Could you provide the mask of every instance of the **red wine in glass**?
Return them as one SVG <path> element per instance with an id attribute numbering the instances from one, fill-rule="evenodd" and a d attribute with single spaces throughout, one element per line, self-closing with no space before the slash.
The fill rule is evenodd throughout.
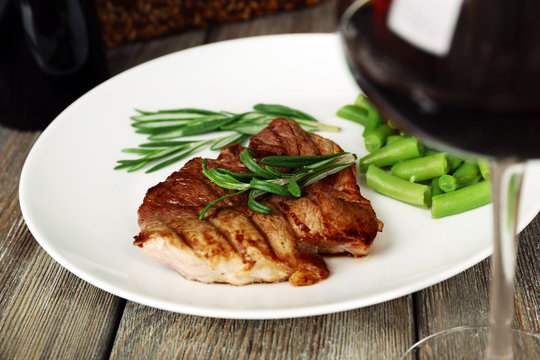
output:
<path id="1" fill-rule="evenodd" d="M 512 331 L 514 278 L 517 243 L 515 239 L 518 203 L 525 159 L 540 158 L 540 24 L 537 17 L 540 12 L 540 1 L 532 0 L 373 0 L 355 2 L 344 14 L 340 29 L 347 63 L 361 89 L 383 114 L 402 129 L 440 150 L 485 156 L 491 159 L 491 175 L 494 216 L 494 252 L 491 258 L 492 277 L 490 307 L 491 320 L 486 342 L 480 342 L 481 330 L 468 327 L 452 329 L 419 342 L 404 357 L 439 359 L 469 358 L 494 360 L 540 358 L 540 335 Z"/>
<path id="2" fill-rule="evenodd" d="M 434 142 L 441 146 L 489 156 L 501 157 L 514 156 L 522 158 L 540 158 L 538 139 L 540 133 L 540 23 L 537 18 L 540 13 L 540 1 L 477 0 L 463 2 L 448 53 L 444 56 L 438 56 L 415 46 L 388 27 L 389 11 L 393 2 L 386 0 L 374 0 L 361 7 L 350 17 L 342 30 L 347 59 L 354 77 L 362 89 L 379 107 L 386 115 L 405 129 L 429 142 Z"/>

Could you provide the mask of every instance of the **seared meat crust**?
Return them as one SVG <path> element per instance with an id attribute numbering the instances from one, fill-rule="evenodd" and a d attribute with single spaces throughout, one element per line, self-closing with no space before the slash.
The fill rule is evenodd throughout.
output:
<path id="1" fill-rule="evenodd" d="M 298 199 L 290 199 L 274 195 L 263 197 L 259 201 L 275 210 L 272 215 L 257 214 L 247 207 L 247 195 L 243 194 L 228 198 L 211 208 L 202 220 L 198 220 L 198 215 L 204 206 L 222 196 L 234 192 L 211 183 L 202 173 L 202 158 L 194 158 L 178 171 L 170 175 L 167 180 L 149 189 L 138 213 L 141 231 L 133 244 L 139 246 L 151 257 L 168 265 L 187 278 L 204 282 L 219 282 L 240 285 L 256 282 L 274 282 L 288 280 L 295 286 L 310 285 L 327 278 L 330 272 L 320 254 L 346 253 L 355 256 L 363 256 L 367 254 L 377 232 L 381 230 L 382 224 L 377 219 L 369 201 L 362 197 L 357 184 L 354 165 L 303 189 L 303 196 Z M 343 151 L 338 145 L 315 134 L 305 132 L 294 120 L 278 118 L 274 120 L 262 131 L 251 139 L 249 146 L 261 157 L 272 155 L 325 155 Z M 238 158 L 243 147 L 236 143 L 223 149 L 217 159 L 207 159 L 207 167 L 221 167 L 237 172 L 249 172 Z"/>

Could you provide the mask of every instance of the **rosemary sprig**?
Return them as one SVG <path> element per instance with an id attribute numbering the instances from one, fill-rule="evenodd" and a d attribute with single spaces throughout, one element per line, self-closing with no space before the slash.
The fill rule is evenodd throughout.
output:
<path id="1" fill-rule="evenodd" d="M 251 157 L 256 155 L 252 149 L 246 148 L 240 155 L 241 160 L 252 173 L 238 173 L 222 168 L 214 168 L 208 169 L 206 159 L 202 163 L 202 172 L 212 182 L 226 189 L 238 190 L 238 192 L 226 195 L 208 204 L 200 213 L 199 219 L 203 218 L 206 213 L 212 206 L 225 199 L 249 191 L 248 205 L 253 211 L 264 214 L 272 214 L 272 209 L 255 200 L 260 196 L 269 193 L 287 197 L 300 197 L 302 188 L 318 181 L 330 175 L 341 171 L 354 163 L 355 159 L 354 155 L 344 152 L 330 155 L 316 156 L 274 156 L 261 158 L 261 164 L 269 163 L 264 169 Z M 277 166 L 282 167 L 283 163 L 286 167 L 297 170 L 287 174 L 281 173 L 270 166 Z"/>
<path id="2" fill-rule="evenodd" d="M 340 131 L 339 127 L 321 123 L 307 113 L 283 105 L 267 104 L 256 104 L 251 112 L 239 113 L 234 113 L 226 111 L 219 112 L 201 109 L 191 108 L 160 110 L 154 112 L 135 109 L 137 114 L 131 117 L 132 123 L 136 133 L 147 135 L 149 142 L 141 144 L 138 148 L 123 149 L 122 152 L 138 155 L 136 159 L 119 160 L 115 169 L 124 169 L 131 172 L 150 166 L 146 172 L 152 172 L 181 160 L 205 147 L 209 147 L 212 150 L 218 150 L 235 142 L 241 144 L 267 126 L 270 121 L 277 117 L 287 117 L 295 120 L 307 131 Z M 178 140 L 186 137 L 211 133 L 228 132 L 234 132 L 225 136 L 203 140 Z"/>

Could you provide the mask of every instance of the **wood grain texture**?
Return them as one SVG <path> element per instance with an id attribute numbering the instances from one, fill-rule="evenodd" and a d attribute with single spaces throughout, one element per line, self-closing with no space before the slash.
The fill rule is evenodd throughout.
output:
<path id="1" fill-rule="evenodd" d="M 280 13 L 251 21 L 219 25 L 209 29 L 209 35 L 207 41 L 212 42 L 252 36 L 292 33 L 332 32 L 336 30 L 336 21 L 334 13 L 335 1 L 326 1 L 325 3 L 309 8 Z"/>
<path id="2" fill-rule="evenodd" d="M 518 250 L 518 254 L 516 276 L 517 277 L 515 298 L 516 306 L 516 312 L 515 317 L 516 327 L 526 330 L 540 333 L 540 229 L 540 215 L 537 215 L 535 219 L 521 232 Z"/>
<path id="3" fill-rule="evenodd" d="M 321 316 L 279 320 L 231 320 L 206 318 L 170 313 L 129 302 L 126 308 L 111 355 L 111 359 L 147 359 L 151 358 L 170 359 L 304 359 L 394 359 L 413 342 L 414 332 L 410 297 L 405 297 L 375 306 L 356 310 Z"/>
<path id="4" fill-rule="evenodd" d="M 192 30 L 187 32 L 168 36 L 150 41 L 128 44 L 109 50 L 107 54 L 110 75 L 113 76 L 132 67 L 161 56 L 177 51 L 203 44 L 207 35 L 207 30 Z"/>
<path id="5" fill-rule="evenodd" d="M 0 127 L 0 182 L 2 190 L 0 196 L 0 359 L 99 359 L 107 357 L 116 328 L 119 315 L 125 302 L 92 286 L 73 275 L 59 265 L 39 246 L 26 227 L 18 203 L 18 187 L 19 175 L 26 156 L 39 133 L 18 131 Z"/>
<path id="6" fill-rule="evenodd" d="M 457 275 L 446 281 L 414 294 L 416 320 L 419 339 L 443 330 L 464 325 L 474 326 L 489 325 L 489 291 L 490 271 L 489 258 L 479 264 Z M 538 216 L 523 231 L 520 235 L 516 276 L 516 287 L 515 302 L 516 306 L 515 319 L 515 327 L 524 330 L 540 332 L 539 298 L 540 294 L 540 269 L 537 261 L 540 257 L 539 232 L 540 216 Z"/>

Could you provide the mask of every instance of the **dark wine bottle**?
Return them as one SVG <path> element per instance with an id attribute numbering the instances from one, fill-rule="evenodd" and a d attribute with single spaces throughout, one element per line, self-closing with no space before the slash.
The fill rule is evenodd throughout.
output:
<path id="1" fill-rule="evenodd" d="M 524 158 L 540 158 L 538 139 L 540 131 L 540 23 L 535 17 L 540 13 L 540 1 L 475 0 L 462 2 L 446 54 L 436 54 L 419 46 L 388 25 L 393 2 L 386 0 L 373 0 L 360 8 L 352 17 L 343 30 L 347 60 L 355 78 L 364 92 L 389 117 L 407 131 L 445 150 L 452 149 L 490 156 L 514 156 Z"/>
<path id="2" fill-rule="evenodd" d="M 4 125 L 24 129 L 43 129 L 65 108 L 83 94 L 103 81 L 108 77 L 107 63 L 98 24 L 96 11 L 92 0 L 17 0 L 9 4 L 8 15 L 12 22 L 8 25 L 11 36 L 0 38 L 0 46 L 5 49 L 0 55 L 0 64 L 3 78 L 0 82 L 0 93 L 4 98 L 0 105 L 0 122 Z"/>

